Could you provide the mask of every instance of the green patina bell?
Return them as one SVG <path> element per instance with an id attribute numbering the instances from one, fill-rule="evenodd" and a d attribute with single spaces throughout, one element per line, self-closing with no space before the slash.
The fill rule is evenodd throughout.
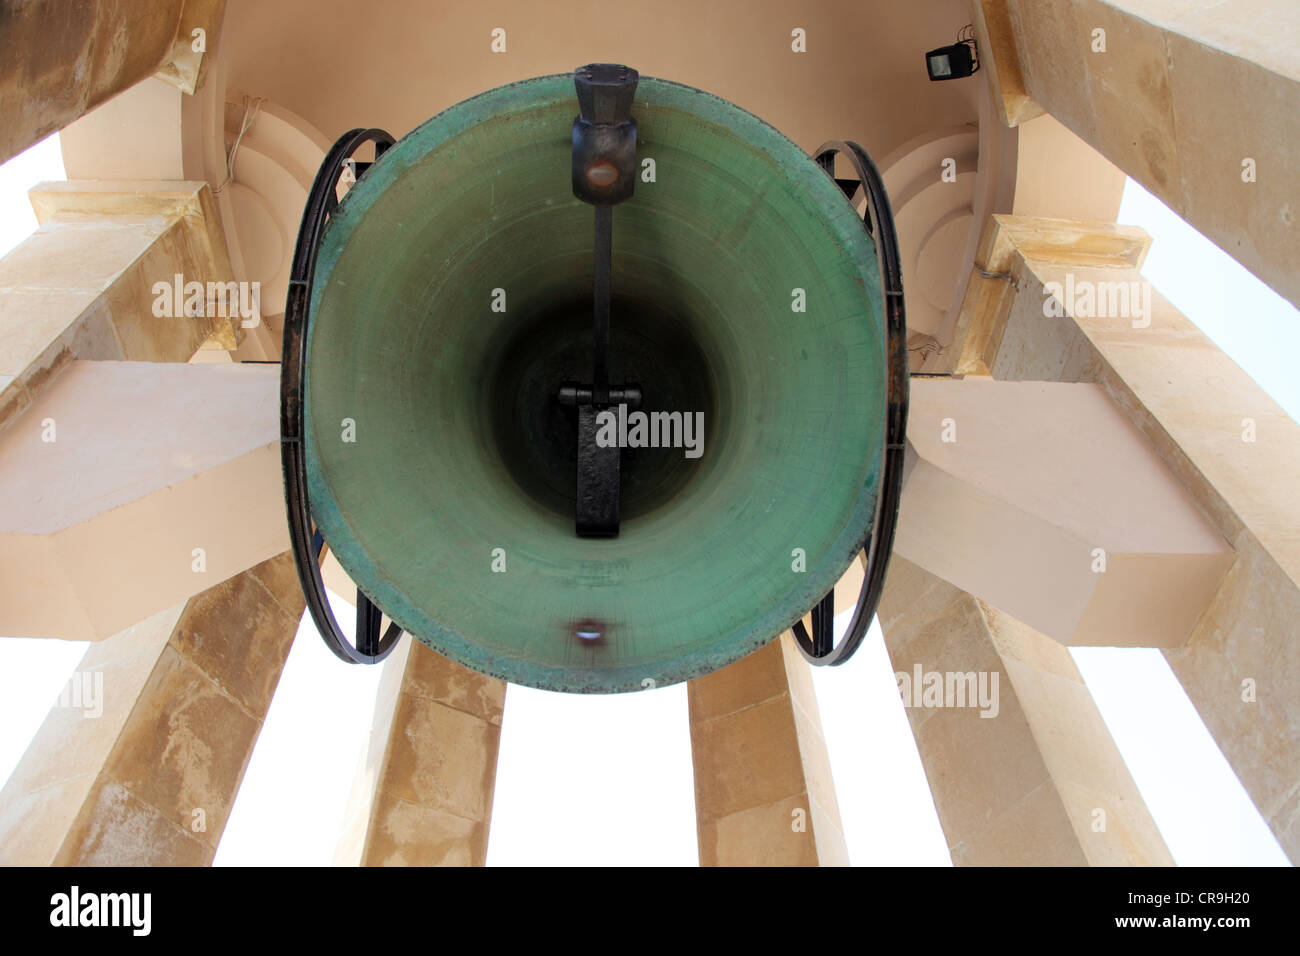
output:
<path id="1" fill-rule="evenodd" d="M 579 106 L 572 75 L 517 82 L 470 99 L 436 116 L 390 148 L 347 194 L 324 231 L 311 285 L 302 449 L 311 514 L 338 560 L 362 590 L 414 638 L 472 668 L 531 687 L 580 692 L 634 691 L 692 678 L 736 661 L 787 629 L 831 589 L 868 539 L 882 486 L 888 367 L 880 269 L 871 237 L 836 182 L 782 134 L 729 102 L 679 84 L 643 77 L 635 87 L 635 190 L 613 210 L 606 404 L 628 446 L 635 413 L 675 413 L 704 429 L 671 447 L 627 447 L 614 452 L 617 536 L 575 535 L 584 442 L 572 405 L 556 398 L 565 383 L 589 383 L 600 346 L 592 321 L 597 239 L 591 204 L 576 197 L 572 171 Z M 639 405 L 613 401 L 634 383 Z M 597 187 L 613 177 L 603 167 L 590 175 Z"/>

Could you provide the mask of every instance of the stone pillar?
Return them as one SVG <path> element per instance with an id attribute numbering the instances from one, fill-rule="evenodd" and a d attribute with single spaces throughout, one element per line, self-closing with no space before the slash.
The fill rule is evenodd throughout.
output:
<path id="1" fill-rule="evenodd" d="M 908 460 L 893 551 L 1062 643 L 1078 645 L 1172 647 L 1184 645 L 1234 559 L 1229 546 L 1142 435 L 1100 387 L 1091 383 L 1015 382 L 918 378 L 912 382 L 908 426 Z"/>
<path id="2" fill-rule="evenodd" d="M 1188 0 L 1178 3 L 1155 3 L 1150 0 L 976 0 L 975 7 L 986 61 L 1007 123 L 1016 123 L 1045 109 L 1291 302 L 1300 306 L 1300 230 L 1294 185 L 1300 178 L 1300 73 L 1295 60 L 1295 8 L 1293 0 Z"/>
<path id="3" fill-rule="evenodd" d="M 848 860 L 830 768 L 809 667 L 788 632 L 739 662 L 688 683 L 688 693 L 700 862 L 704 866 L 774 865 L 779 866 L 847 865 Z"/>
<path id="4" fill-rule="evenodd" d="M 897 555 L 892 559 L 878 615 L 938 813 L 955 865 L 1173 865 L 1170 855 L 1067 649 Z"/>
<path id="5" fill-rule="evenodd" d="M 486 856 L 506 688 L 505 682 L 471 671 L 433 651 L 407 635 L 385 662 L 370 741 L 355 783 L 343 835 L 334 861 L 340 865 L 483 866 Z"/>
<path id="6" fill-rule="evenodd" d="M 30 192 L 41 227 L 0 261 L 0 429 L 34 401 L 40 390 L 73 359 L 186 362 L 206 343 L 223 348 L 234 348 L 243 318 L 231 314 L 226 302 L 207 304 L 208 286 L 232 281 L 229 259 L 209 186 L 194 182 L 69 182 L 43 184 Z M 205 296 L 203 314 L 190 314 L 171 294 L 158 310 L 157 282 L 174 288 L 177 274 L 186 282 L 203 283 Z"/>
<path id="7" fill-rule="evenodd" d="M 997 378 L 1097 382 L 1138 429 L 1237 555 L 1236 559 L 1185 645 L 1163 652 L 1232 767 L 1289 856 L 1300 862 L 1300 703 L 1300 656 L 1294 653 L 1300 619 L 1300 514 L 1294 492 L 1300 485 L 1300 426 L 1165 298 L 1144 284 L 1139 271 L 1147 240 L 1140 231 L 1111 224 L 995 216 L 977 262 L 988 272 L 1011 275 L 1011 280 L 974 279 L 960 326 L 967 336 L 954 344 L 961 371 L 982 368 Z M 1112 309 L 1109 300 L 1126 285 L 1144 314 Z M 1084 296 L 1086 288 L 1105 293 L 1106 307 Z M 1000 286 L 994 296 L 980 290 Z"/>
<path id="8" fill-rule="evenodd" d="M 207 865 L 212 860 L 305 605 L 290 553 L 283 553 L 139 623 L 90 649 L 0 794 L 0 865 Z"/>
<path id="9" fill-rule="evenodd" d="M 76 361 L 0 436 L 0 634 L 98 641 L 288 548 L 284 511 L 278 424 L 279 371 L 276 366 Z"/>

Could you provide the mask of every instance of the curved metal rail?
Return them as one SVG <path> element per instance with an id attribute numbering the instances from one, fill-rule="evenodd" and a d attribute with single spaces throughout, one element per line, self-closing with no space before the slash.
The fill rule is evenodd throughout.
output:
<path id="1" fill-rule="evenodd" d="M 902 482 L 909 386 L 909 374 L 903 294 L 897 242 L 892 213 L 882 179 L 871 158 L 861 146 L 853 142 L 830 141 L 812 153 L 814 159 L 852 202 L 859 188 L 865 192 L 864 227 L 872 237 L 879 261 L 887 331 L 887 413 L 881 486 L 872 528 L 863 549 L 866 564 L 863 583 L 851 622 L 838 646 L 834 642 L 834 591 L 829 592 L 812 610 L 812 635 L 800 619 L 791 629 L 801 652 L 810 663 L 820 666 L 837 666 L 848 660 L 859 646 L 877 609 L 894 538 Z M 857 179 L 836 178 L 833 160 L 841 154 L 850 162 Z"/>
<path id="2" fill-rule="evenodd" d="M 403 630 L 393 622 L 381 637 L 382 611 L 358 588 L 356 601 L 357 619 L 355 644 L 348 642 L 329 607 L 319 564 L 326 542 L 312 520 L 306 484 L 305 457 L 303 449 L 306 351 L 311 289 L 317 255 L 326 222 L 338 206 L 337 189 L 347 161 L 364 144 L 374 142 L 376 163 L 395 140 L 388 132 L 373 128 L 351 130 L 336 141 L 326 156 L 312 186 L 297 239 L 287 299 L 282 354 L 281 391 L 281 451 L 291 545 L 306 604 L 327 647 L 341 659 L 350 663 L 374 664 L 383 660 L 396 646 Z M 371 164 L 357 164 L 360 177 Z"/>

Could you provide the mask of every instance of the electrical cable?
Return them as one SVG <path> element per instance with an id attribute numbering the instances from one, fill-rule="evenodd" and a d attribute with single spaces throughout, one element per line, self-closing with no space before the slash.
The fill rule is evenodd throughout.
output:
<path id="1" fill-rule="evenodd" d="M 250 102 L 249 97 L 244 96 L 244 113 L 240 128 L 228 154 L 226 162 L 227 174 L 225 180 L 213 190 L 214 195 L 219 195 L 227 189 L 233 180 L 234 174 L 234 164 L 237 152 L 244 136 L 251 127 L 259 112 L 264 98 L 256 97 Z"/>

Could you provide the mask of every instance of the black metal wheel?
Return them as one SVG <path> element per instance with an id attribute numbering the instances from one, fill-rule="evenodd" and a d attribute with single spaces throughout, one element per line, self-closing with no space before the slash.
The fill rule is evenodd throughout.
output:
<path id="1" fill-rule="evenodd" d="M 902 482 L 909 386 L 909 374 L 904 304 L 897 240 L 891 209 L 880 174 L 867 152 L 855 142 L 830 141 L 813 153 L 813 159 L 834 180 L 852 204 L 861 189 L 866 200 L 862 224 L 873 239 L 879 263 L 887 329 L 887 415 L 883 454 L 882 480 L 872 527 L 864 548 L 866 566 L 863 583 L 850 624 L 838 645 L 834 643 L 835 602 L 833 589 L 812 610 L 812 634 L 800 620 L 792 629 L 801 653 L 811 664 L 836 667 L 849 659 L 860 645 L 877 608 L 894 539 Z M 844 156 L 851 166 L 855 178 L 840 178 L 835 175 L 835 156 Z"/>
<path id="2" fill-rule="evenodd" d="M 329 605 L 319 565 L 327 544 L 313 521 L 307 492 L 303 446 L 306 352 L 311 290 L 317 255 L 326 223 L 338 205 L 337 190 L 351 156 L 367 143 L 374 143 L 375 163 L 396 140 L 385 131 L 373 129 L 354 129 L 340 138 L 327 153 L 309 194 L 295 250 L 288 293 L 283 337 L 281 387 L 281 450 L 290 536 L 296 566 L 308 609 L 326 645 L 339 658 L 350 663 L 376 664 L 393 652 L 403 631 L 393 622 L 381 636 L 382 612 L 359 588 L 356 595 L 357 622 L 355 643 L 350 643 L 338 624 Z M 372 164 L 351 163 L 359 179 Z"/>

